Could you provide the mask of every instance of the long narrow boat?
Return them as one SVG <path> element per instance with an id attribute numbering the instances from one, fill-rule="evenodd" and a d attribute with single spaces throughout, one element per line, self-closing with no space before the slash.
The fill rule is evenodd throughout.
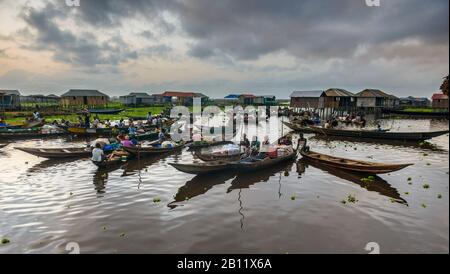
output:
<path id="1" fill-rule="evenodd" d="M 94 164 L 98 167 L 103 169 L 106 168 L 115 167 L 124 163 L 125 161 L 121 158 L 123 157 L 114 157 L 114 158 L 102 161 L 103 162 L 99 162 L 93 161 L 91 160 L 93 164 Z"/>
<path id="2" fill-rule="evenodd" d="M 276 158 L 272 158 L 268 157 L 264 159 L 258 159 L 250 158 L 244 159 L 238 162 L 237 162 L 230 164 L 235 168 L 240 171 L 254 171 L 264 169 L 285 162 L 293 160 L 297 158 L 297 150 L 293 150 L 292 152 L 285 156 L 278 157 Z"/>
<path id="3" fill-rule="evenodd" d="M 47 133 L 42 133 L 40 129 L 19 129 L 11 130 L 13 129 L 9 129 L 7 130 L 0 130 L 0 139 L 7 140 L 23 139 L 40 138 L 48 138 L 62 136 L 67 134 L 65 132 Z"/>
<path id="4" fill-rule="evenodd" d="M 303 126 L 295 123 L 283 122 L 283 124 L 294 131 L 298 132 L 307 133 L 315 133 L 315 131 L 308 127 Z"/>
<path id="5" fill-rule="evenodd" d="M 409 116 L 428 117 L 440 117 L 444 118 L 444 117 L 448 118 L 449 116 L 449 112 L 437 112 L 433 111 L 429 112 L 411 111 L 395 110 L 391 110 L 385 109 L 384 108 L 383 113 L 387 114 L 391 114 Z"/>
<path id="6" fill-rule="evenodd" d="M 190 150 L 198 149 L 203 148 L 215 146 L 221 145 L 232 144 L 234 143 L 230 141 L 216 141 L 212 142 L 204 141 L 195 141 L 186 146 L 188 146 Z"/>
<path id="7" fill-rule="evenodd" d="M 188 164 L 184 164 L 168 163 L 176 169 L 182 172 L 192 174 L 205 174 L 224 171 L 227 170 L 231 169 L 234 167 L 229 162 L 219 161 L 215 161 L 217 162 L 198 163 Z"/>
<path id="8" fill-rule="evenodd" d="M 232 161 L 236 161 L 240 160 L 243 154 L 244 153 L 242 153 L 235 155 L 222 155 L 208 154 L 204 154 L 197 151 L 194 154 L 195 156 L 201 160 L 206 162 L 223 161 L 228 161 L 228 162 Z"/>
<path id="9" fill-rule="evenodd" d="M 176 146 L 168 148 L 159 147 L 155 146 L 142 147 L 138 146 L 134 147 L 123 147 L 124 150 L 133 155 L 137 155 L 138 157 L 142 157 L 172 152 L 181 150 L 185 145 L 184 143 L 180 143 L 182 144 L 177 144 Z"/>
<path id="10" fill-rule="evenodd" d="M 317 134 L 327 136 L 334 136 L 354 138 L 375 139 L 393 140 L 409 142 L 407 141 L 415 141 L 417 142 L 430 139 L 436 137 L 450 133 L 449 130 L 429 132 L 392 132 L 378 131 L 356 130 L 348 130 L 330 129 L 326 129 L 318 127 L 309 127 Z"/>
<path id="11" fill-rule="evenodd" d="M 90 148 L 33 148 L 15 147 L 15 149 L 31 154 L 35 156 L 45 158 L 52 159 L 75 158 L 79 158 L 88 157 L 91 155 L 92 149 Z"/>
<path id="12" fill-rule="evenodd" d="M 94 128 L 74 127 L 69 127 L 65 130 L 71 134 L 82 136 L 98 136 L 96 137 L 103 136 L 111 136 L 112 134 L 112 128 Z M 158 138 L 158 132 L 154 131 L 148 131 L 144 133 L 138 133 L 136 136 L 137 140 L 141 141 L 144 140 L 154 140 Z M 119 128 L 120 131 L 128 131 L 128 128 Z"/>
<path id="13" fill-rule="evenodd" d="M 378 163 L 363 161 L 341 158 L 319 153 L 312 151 L 307 151 L 301 150 L 300 153 L 304 158 L 310 161 L 318 163 L 326 166 L 340 169 L 348 171 L 364 173 L 371 174 L 383 174 L 397 171 L 405 168 L 414 164 L 388 164 Z"/>
<path id="14" fill-rule="evenodd" d="M 94 114 L 107 114 L 111 115 L 118 114 L 124 111 L 124 109 L 88 109 L 89 113 Z"/>

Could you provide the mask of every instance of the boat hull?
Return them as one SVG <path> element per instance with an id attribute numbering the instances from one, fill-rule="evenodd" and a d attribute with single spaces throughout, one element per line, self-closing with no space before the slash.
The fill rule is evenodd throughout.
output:
<path id="1" fill-rule="evenodd" d="M 223 163 L 207 164 L 208 163 L 200 164 L 180 164 L 170 163 L 171 166 L 180 171 L 185 173 L 198 175 L 199 174 L 205 174 L 219 172 L 231 169 L 233 168 L 229 163 L 225 163 L 221 162 Z"/>
<path id="2" fill-rule="evenodd" d="M 413 141 L 417 141 L 417 142 L 426 140 L 441 136 L 449 133 L 449 130 L 444 131 L 426 132 L 396 132 L 374 131 L 369 131 L 359 130 L 361 131 L 349 130 L 326 129 L 315 127 L 311 127 L 315 134 L 326 136 L 333 136 L 353 138 L 369 139 L 373 139 L 392 140 L 409 142 Z"/>
<path id="3" fill-rule="evenodd" d="M 75 158 L 79 158 L 90 157 L 91 153 L 91 149 L 85 148 L 60 148 L 50 149 L 28 148 L 24 148 L 16 147 L 15 149 L 28 153 L 35 156 L 50 159 L 56 159 Z"/>
<path id="4" fill-rule="evenodd" d="M 154 147 L 148 148 L 143 148 L 135 147 L 131 148 L 127 147 L 123 147 L 124 150 L 133 155 L 135 155 L 139 157 L 150 156 L 167 153 L 173 152 L 181 150 L 184 146 L 184 143 L 183 145 L 179 145 L 172 148 L 152 148 Z"/>
<path id="5" fill-rule="evenodd" d="M 335 157 L 323 154 L 317 153 L 312 151 L 308 152 L 301 151 L 300 153 L 304 159 L 316 163 L 329 167 L 343 170 L 352 172 L 356 172 L 368 174 L 382 174 L 394 172 L 405 168 L 413 164 L 384 164 L 353 160 L 342 158 Z"/>
<path id="6" fill-rule="evenodd" d="M 242 162 L 234 163 L 232 164 L 234 168 L 235 168 L 239 171 L 254 171 L 264 169 L 275 165 L 294 160 L 297 158 L 297 153 L 295 150 L 294 152 L 286 156 L 272 159 L 268 158 L 265 159 L 260 161 L 250 162 Z"/>

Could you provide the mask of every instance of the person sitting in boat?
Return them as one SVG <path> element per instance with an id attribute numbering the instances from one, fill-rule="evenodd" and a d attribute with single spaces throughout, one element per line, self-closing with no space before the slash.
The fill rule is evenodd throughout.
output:
<path id="1" fill-rule="evenodd" d="M 119 131 L 121 132 L 117 135 L 116 139 L 120 142 L 124 141 L 126 136 L 124 132 L 123 131 Z"/>
<path id="2" fill-rule="evenodd" d="M 259 152 L 260 146 L 261 145 L 259 141 L 257 136 L 253 136 L 250 148 L 253 155 L 254 154 L 255 154 Z"/>
<path id="3" fill-rule="evenodd" d="M 246 149 L 250 148 L 251 145 L 249 140 L 248 139 L 246 134 L 243 134 L 243 138 L 241 142 L 240 141 L 240 146 L 244 147 Z"/>
<path id="4" fill-rule="evenodd" d="M 161 143 L 165 141 L 166 140 L 165 131 L 166 130 L 162 129 L 159 131 L 158 138 L 159 142 Z"/>
<path id="5" fill-rule="evenodd" d="M 121 128 L 125 127 L 125 123 L 123 118 L 121 119 L 120 120 L 118 126 Z"/>
<path id="6" fill-rule="evenodd" d="M 100 143 L 98 141 L 95 145 L 95 147 L 92 151 L 92 161 L 97 162 L 102 162 L 105 158 L 104 152 L 102 148 Z"/>
<path id="7" fill-rule="evenodd" d="M 268 157 L 268 155 L 270 148 L 270 144 L 269 137 L 267 136 L 265 136 L 263 142 L 262 142 L 260 147 L 259 152 L 256 157 L 258 159 L 264 159 Z"/>
<path id="8" fill-rule="evenodd" d="M 122 141 L 121 144 L 123 147 L 127 147 L 130 148 L 135 147 L 135 144 L 130 140 L 130 136 L 126 135 L 125 138 L 126 139 Z"/>
<path id="9" fill-rule="evenodd" d="M 293 145 L 292 138 L 291 136 L 287 136 L 283 138 L 282 138 L 279 143 L 279 145 L 291 146 Z"/>
<path id="10" fill-rule="evenodd" d="M 131 135 L 136 135 L 136 128 L 132 125 L 130 125 L 128 129 L 128 134 Z"/>
<path id="11" fill-rule="evenodd" d="M 120 132 L 118 125 L 114 125 L 116 126 L 112 127 L 111 131 L 111 135 L 113 136 L 117 136 L 121 133 Z"/>

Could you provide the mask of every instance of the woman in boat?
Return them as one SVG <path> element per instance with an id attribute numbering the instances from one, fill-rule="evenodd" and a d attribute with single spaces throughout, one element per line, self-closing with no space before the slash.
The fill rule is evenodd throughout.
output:
<path id="1" fill-rule="evenodd" d="M 123 118 L 121 118 L 118 125 L 120 128 L 124 128 L 125 127 L 125 123 Z"/>
<path id="2" fill-rule="evenodd" d="M 135 129 L 134 125 L 130 124 L 129 128 L 128 129 L 128 134 L 131 135 L 136 135 L 137 131 L 136 133 L 136 127 Z"/>
<path id="3" fill-rule="evenodd" d="M 92 151 L 92 161 L 97 162 L 101 162 L 105 159 L 104 152 L 102 148 L 100 143 L 98 141 L 95 145 L 95 147 Z"/>
<path id="4" fill-rule="evenodd" d="M 131 141 L 129 136 L 127 136 L 129 135 L 125 136 L 125 141 L 124 139 L 121 143 L 121 145 L 124 147 L 132 148 L 135 147 L 134 143 Z"/>

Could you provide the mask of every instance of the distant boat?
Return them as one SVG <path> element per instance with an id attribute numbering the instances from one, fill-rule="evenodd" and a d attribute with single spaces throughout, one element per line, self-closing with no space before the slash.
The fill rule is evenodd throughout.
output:
<path id="1" fill-rule="evenodd" d="M 444 118 L 444 117 L 448 118 L 449 117 L 449 113 L 448 111 L 440 112 L 427 112 L 413 111 L 393 110 L 386 109 L 382 111 L 384 112 L 382 113 L 389 114 L 393 114 L 409 116 L 429 117 L 440 117 Z"/>
<path id="2" fill-rule="evenodd" d="M 400 170 L 412 165 L 413 164 L 389 164 L 377 163 L 355 160 L 336 157 L 315 152 L 311 151 L 307 151 L 301 150 L 300 153 L 304 158 L 310 161 L 325 165 L 329 167 L 336 168 L 352 172 L 357 172 L 369 174 L 383 174 L 392 172 Z"/>
<path id="3" fill-rule="evenodd" d="M 371 131 L 365 130 L 348 130 L 332 129 L 328 129 L 317 127 L 310 127 L 314 132 L 314 133 L 325 136 L 334 136 L 354 138 L 369 139 L 377 139 L 390 140 L 417 142 L 426 140 L 434 138 L 443 135 L 448 134 L 450 130 L 427 132 L 391 132 L 372 130 Z"/>
<path id="4" fill-rule="evenodd" d="M 118 114 L 124 111 L 124 109 L 88 109 L 89 113 L 94 114 L 109 114 L 111 115 Z M 78 113 L 83 113 L 81 112 L 80 112 Z"/>

